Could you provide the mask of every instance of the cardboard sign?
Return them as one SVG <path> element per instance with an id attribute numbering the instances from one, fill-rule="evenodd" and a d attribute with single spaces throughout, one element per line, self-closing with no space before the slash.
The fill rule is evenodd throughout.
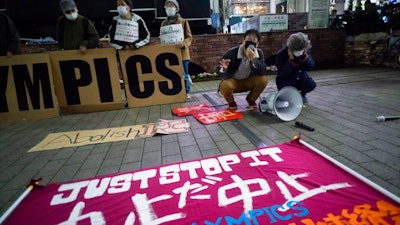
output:
<path id="1" fill-rule="evenodd" d="M 184 39 L 184 34 L 183 29 L 181 24 L 173 24 L 161 27 L 160 28 L 160 43 L 163 44 L 174 44 L 182 42 Z"/>
<path id="2" fill-rule="evenodd" d="M 34 188 L 2 225 L 28 224 L 32 225 L 55 224 L 104 225 L 232 225 L 258 225 L 273 224 L 277 225 L 332 224 L 346 224 L 350 225 L 369 224 L 396 225 L 399 221 L 400 204 L 378 189 L 324 158 L 304 145 L 294 141 L 289 143 L 195 160 L 148 168 L 140 170 L 117 173 L 62 183 L 54 183 L 41 188 Z"/>
<path id="3" fill-rule="evenodd" d="M 194 117 L 202 123 L 205 124 L 209 124 L 227 121 L 231 120 L 242 119 L 244 115 L 239 112 L 234 110 L 226 110 L 224 111 L 220 111 L 204 113 L 193 114 L 193 118 Z"/>
<path id="4" fill-rule="evenodd" d="M 169 120 L 159 119 L 156 125 L 156 133 L 163 134 L 167 134 L 184 133 L 189 131 L 189 128 L 190 126 L 186 119 L 173 120 Z"/>
<path id="5" fill-rule="evenodd" d="M 51 133 L 45 137 L 42 141 L 30 149 L 28 152 L 32 152 L 72 147 L 112 142 L 131 140 L 139 138 L 145 138 L 154 136 L 156 134 L 168 134 L 188 132 L 189 128 L 189 124 L 186 119 L 172 120 L 167 120 L 159 119 L 157 123 L 153 123 L 138 125 L 102 129 L 73 131 L 65 132 Z"/>
<path id="6" fill-rule="evenodd" d="M 3 122 L 10 121 L 42 119 L 55 117 L 59 116 L 58 109 L 58 105 L 54 90 L 52 72 L 49 55 L 44 54 L 16 55 L 9 57 L 4 56 L 0 57 L 0 121 Z"/>
<path id="7" fill-rule="evenodd" d="M 102 48 L 98 49 L 88 49 L 85 55 L 78 50 L 73 50 L 55 51 L 49 52 L 51 60 L 56 91 L 61 110 L 64 113 L 92 112 L 97 111 L 102 111 L 120 109 L 124 108 L 119 80 L 118 66 L 116 56 L 116 50 L 112 48 Z"/>
<path id="8" fill-rule="evenodd" d="M 117 22 L 115 34 L 114 39 L 117 40 L 126 42 L 131 43 L 139 39 L 139 28 L 138 23 L 130 20 L 119 19 Z"/>
<path id="9" fill-rule="evenodd" d="M 216 111 L 215 108 L 212 107 L 206 104 L 199 104 L 191 106 L 186 106 L 176 107 L 172 109 L 172 113 L 180 117 L 194 114 L 203 113 L 207 113 Z"/>
<path id="10" fill-rule="evenodd" d="M 166 104 L 186 101 L 186 94 L 183 76 L 183 69 L 181 51 L 177 46 L 169 45 L 148 45 L 133 51 L 123 50 L 119 51 L 122 72 L 124 77 L 126 93 L 129 107 L 138 107 L 162 104 Z"/>

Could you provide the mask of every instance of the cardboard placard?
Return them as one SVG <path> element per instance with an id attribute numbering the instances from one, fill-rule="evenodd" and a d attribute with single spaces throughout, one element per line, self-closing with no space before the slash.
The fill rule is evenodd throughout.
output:
<path id="1" fill-rule="evenodd" d="M 183 69 L 181 51 L 178 47 L 171 45 L 148 45 L 133 51 L 129 50 L 119 50 L 120 61 L 125 82 L 126 93 L 129 107 L 137 107 L 182 102 L 186 101 L 186 94 L 183 76 Z"/>
<path id="2" fill-rule="evenodd" d="M 189 130 L 189 124 L 186 119 L 172 120 L 167 120 L 159 119 L 157 123 L 153 123 L 120 127 L 100 129 L 71 131 L 66 132 L 50 133 L 39 143 L 30 149 L 28 152 L 32 152 L 57 149 L 70 147 L 74 147 L 87 145 L 130 140 L 141 138 L 153 137 L 156 134 L 170 134 L 188 132 Z"/>
<path id="3" fill-rule="evenodd" d="M 103 48 L 99 49 L 88 49 L 85 55 L 78 50 L 51 51 L 50 53 L 56 91 L 62 113 L 70 113 L 89 112 L 111 110 L 124 108 L 119 80 L 118 66 L 116 56 L 116 50 L 112 48 Z"/>
<path id="4" fill-rule="evenodd" d="M 5 122 L 23 120 L 30 120 L 50 118 L 59 116 L 58 109 L 58 105 L 53 85 L 53 78 L 49 55 L 45 53 L 40 54 L 20 55 L 15 55 L 9 58 L 5 56 L 0 57 L 0 121 Z"/>

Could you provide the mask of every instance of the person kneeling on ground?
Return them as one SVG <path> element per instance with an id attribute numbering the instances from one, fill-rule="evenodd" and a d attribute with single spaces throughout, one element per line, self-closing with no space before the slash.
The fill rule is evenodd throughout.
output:
<path id="1" fill-rule="evenodd" d="M 268 81 L 265 61 L 263 51 L 257 47 L 260 40 L 260 34 L 258 30 L 254 29 L 250 29 L 245 32 L 241 45 L 229 49 L 223 56 L 217 69 L 217 73 L 222 74 L 222 80 L 219 86 L 219 90 L 229 105 L 228 109 L 237 109 L 237 105 L 232 94 L 235 93 L 250 91 L 247 96 L 246 99 L 248 103 L 248 108 L 256 109 L 257 107 L 256 101 L 267 85 Z"/>
<path id="2" fill-rule="evenodd" d="M 303 102 L 307 103 L 308 101 L 305 95 L 315 89 L 316 85 L 315 81 L 308 75 L 307 71 L 311 70 L 315 66 L 315 62 L 312 58 L 310 50 L 311 46 L 311 42 L 309 40 L 307 35 L 301 32 L 296 32 L 298 33 L 291 34 L 287 40 L 287 46 L 282 49 L 278 51 L 276 64 L 277 68 L 277 72 L 276 83 L 278 90 L 279 90 L 287 86 L 292 86 L 298 89 L 301 93 L 303 97 Z"/>

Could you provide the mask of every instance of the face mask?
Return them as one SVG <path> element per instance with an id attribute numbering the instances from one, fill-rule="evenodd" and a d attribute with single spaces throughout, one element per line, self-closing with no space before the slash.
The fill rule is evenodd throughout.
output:
<path id="1" fill-rule="evenodd" d="M 128 10 L 127 10 L 126 6 L 118 6 L 117 9 L 118 13 L 122 16 L 126 16 L 128 14 Z"/>
<path id="2" fill-rule="evenodd" d="M 303 55 L 304 51 L 305 50 L 302 50 L 298 51 L 294 51 L 293 54 L 295 57 L 299 57 Z"/>
<path id="3" fill-rule="evenodd" d="M 167 16 L 174 16 L 176 12 L 176 8 L 174 7 L 166 7 L 165 9 Z"/>
<path id="4" fill-rule="evenodd" d="M 245 49 L 247 49 L 251 44 L 254 48 L 253 49 L 255 48 L 256 44 L 255 42 L 251 41 L 245 41 Z"/>
<path id="5" fill-rule="evenodd" d="M 73 12 L 69 14 L 65 14 L 65 16 L 68 20 L 73 21 L 75 21 L 76 20 L 78 16 L 78 12 Z"/>

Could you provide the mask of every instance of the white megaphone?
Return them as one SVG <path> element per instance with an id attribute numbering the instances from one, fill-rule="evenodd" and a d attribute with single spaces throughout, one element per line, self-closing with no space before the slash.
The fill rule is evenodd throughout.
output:
<path id="1" fill-rule="evenodd" d="M 261 97 L 261 102 L 260 100 L 259 108 L 261 112 L 268 112 L 274 115 L 278 116 L 278 118 L 284 121 L 291 121 L 295 119 L 299 116 L 302 111 L 303 107 L 303 100 L 302 96 L 296 88 L 289 86 L 283 88 L 278 92 L 273 93 L 269 93 L 266 97 Z"/>

